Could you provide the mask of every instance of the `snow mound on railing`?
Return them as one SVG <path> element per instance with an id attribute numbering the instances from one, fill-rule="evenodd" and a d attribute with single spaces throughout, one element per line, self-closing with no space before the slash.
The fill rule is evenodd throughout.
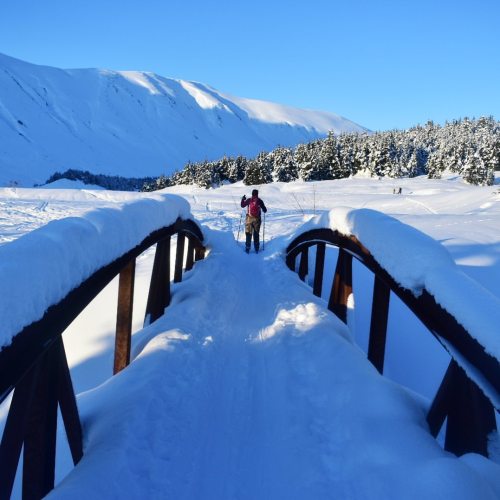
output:
<path id="1" fill-rule="evenodd" d="M 315 228 L 330 228 L 346 235 L 353 235 L 368 249 L 379 264 L 403 287 L 409 290 L 416 296 L 420 295 L 423 289 L 427 290 L 443 308 L 447 311 L 477 340 L 485 347 L 486 352 L 500 360 L 500 300 L 485 288 L 461 271 L 445 248 L 437 241 L 418 230 L 392 217 L 372 209 L 355 209 L 341 207 L 314 218 L 303 226 L 296 234 Z"/>
<path id="2" fill-rule="evenodd" d="M 50 222 L 46 225 L 0 247 L 0 347 L 10 344 L 14 335 L 33 322 L 39 320 L 50 306 L 57 303 L 98 269 L 110 263 L 137 245 L 153 231 L 173 224 L 179 216 L 184 219 L 192 218 L 187 200 L 177 196 L 164 194 L 148 194 L 138 200 L 124 203 L 116 207 L 98 208 L 79 217 L 70 217 Z"/>

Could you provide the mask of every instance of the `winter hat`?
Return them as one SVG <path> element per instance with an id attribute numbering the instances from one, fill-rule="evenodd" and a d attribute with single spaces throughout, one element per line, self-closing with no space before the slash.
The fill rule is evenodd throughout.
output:
<path id="1" fill-rule="evenodd" d="M 252 192 L 252 196 L 258 196 L 258 191 L 257 189 L 253 189 Z"/>

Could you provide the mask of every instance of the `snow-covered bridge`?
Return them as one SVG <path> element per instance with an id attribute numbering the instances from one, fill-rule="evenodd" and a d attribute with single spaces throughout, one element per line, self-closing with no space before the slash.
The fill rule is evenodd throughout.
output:
<path id="1" fill-rule="evenodd" d="M 103 209 L 78 217 L 53 222 L 2 248 L 1 286 L 2 290 L 0 373 L 2 400 L 16 387 L 0 450 L 1 497 L 9 497 L 21 449 L 24 442 L 24 496 L 40 498 L 54 486 L 56 406 L 59 402 L 76 466 L 50 495 L 56 498 L 387 498 L 493 498 L 499 494 L 494 463 L 486 457 L 495 444 L 495 408 L 499 409 L 500 351 L 497 332 L 500 313 L 497 300 L 459 270 L 442 246 L 414 229 L 375 211 L 339 209 L 313 220 L 291 236 L 269 244 L 264 255 L 245 255 L 230 232 L 198 228 L 185 201 L 172 195 L 125 204 L 119 210 Z M 120 274 L 114 377 L 96 389 L 79 395 L 75 404 L 60 333 L 106 283 Z M 406 303 L 441 343 L 450 365 L 433 403 L 382 376 L 390 296 Z M 131 337 L 135 261 L 149 246 L 156 245 L 143 328 Z M 373 298 L 368 356 L 375 368 L 352 339 L 355 284 L 359 281 Z M 352 264 L 352 256 L 375 274 L 367 281 Z M 446 416 L 448 420 L 446 437 L 434 440 Z M 465 457 L 457 458 L 439 444 L 443 439 L 445 448 Z M 176 262 L 170 267 L 170 246 Z"/>

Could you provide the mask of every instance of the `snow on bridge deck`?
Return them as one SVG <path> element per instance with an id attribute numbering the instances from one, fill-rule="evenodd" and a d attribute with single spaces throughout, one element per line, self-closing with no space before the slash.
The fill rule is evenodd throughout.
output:
<path id="1" fill-rule="evenodd" d="M 86 436 L 84 459 L 52 493 L 52 498 L 212 498 L 216 499 L 297 498 L 495 498 L 495 487 L 477 472 L 488 469 L 489 461 L 476 455 L 461 460 L 443 451 L 430 435 L 425 422 L 426 405 L 403 388 L 380 376 L 350 339 L 349 330 L 285 267 L 282 256 L 271 243 L 264 254 L 247 256 L 235 244 L 231 234 L 212 231 L 208 235 L 211 253 L 179 287 L 165 316 L 134 336 L 136 360 L 124 371 L 99 388 L 80 396 L 79 402 Z"/>

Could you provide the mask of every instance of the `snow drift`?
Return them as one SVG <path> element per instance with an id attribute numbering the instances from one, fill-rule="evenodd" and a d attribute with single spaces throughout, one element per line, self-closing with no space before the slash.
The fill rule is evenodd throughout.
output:
<path id="1" fill-rule="evenodd" d="M 178 217 L 190 218 L 189 204 L 178 196 L 164 195 L 142 196 L 138 200 L 115 207 L 100 208 L 89 212 L 79 217 L 69 217 L 54 221 L 6 245 L 0 246 L 0 295 L 2 299 L 0 306 L 0 320 L 3 326 L 0 336 L 0 347 L 8 345 L 16 333 L 29 324 L 40 319 L 48 308 L 61 300 L 73 289 L 100 268 L 116 259 L 138 244 L 153 231 L 173 224 Z"/>

